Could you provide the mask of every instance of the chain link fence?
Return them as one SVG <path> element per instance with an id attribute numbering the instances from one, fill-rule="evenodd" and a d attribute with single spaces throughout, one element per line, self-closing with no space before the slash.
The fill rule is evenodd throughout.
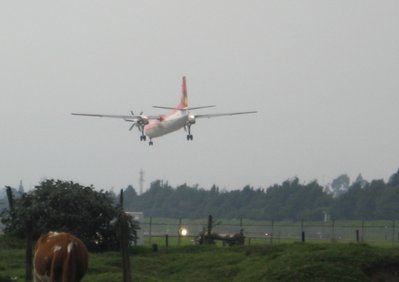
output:
<path id="1" fill-rule="evenodd" d="M 386 244 L 399 244 L 399 229 L 396 225 L 396 221 L 339 221 L 317 222 L 308 222 L 304 221 L 296 222 L 279 222 L 275 221 L 256 223 L 247 223 L 242 220 L 238 223 L 232 223 L 214 222 L 212 232 L 220 234 L 236 234 L 243 230 L 246 244 L 279 243 L 300 241 L 313 242 L 347 242 L 377 244 L 381 245 Z M 200 221 L 185 220 L 179 219 L 174 222 L 168 219 L 163 222 L 160 220 L 153 221 L 152 218 L 146 218 L 141 225 L 145 242 L 152 242 L 154 238 L 165 237 L 166 235 L 170 239 L 176 237 L 179 243 L 182 229 L 187 230 L 187 237 L 193 238 L 206 229 L 208 224 L 206 220 Z"/>

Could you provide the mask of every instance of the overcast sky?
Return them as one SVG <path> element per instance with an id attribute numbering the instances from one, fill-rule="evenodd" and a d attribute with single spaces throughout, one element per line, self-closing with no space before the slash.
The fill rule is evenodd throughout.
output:
<path id="1" fill-rule="evenodd" d="M 119 189 L 131 184 L 137 189 L 140 169 L 145 171 L 145 188 L 156 179 L 168 180 L 171 185 L 188 184 L 208 188 L 213 184 L 225 189 L 239 189 L 246 185 L 265 188 L 295 176 L 305 183 L 317 178 L 322 185 L 328 183 L 342 173 L 347 173 L 353 181 L 360 172 L 366 180 L 388 178 L 399 166 L 399 1 L 322 1 L 267 1 L 263 0 L 237 1 L 226 0 L 67 1 L 62 3 L 50 1 L 1 1 L 0 8 L 0 186 L 8 185 L 17 187 L 21 179 L 26 189 L 35 186 L 44 178 L 70 180 L 101 189 Z M 259 114 L 199 120 L 192 128 L 194 142 L 186 142 L 186 133 L 182 130 L 154 140 L 154 147 L 139 141 L 139 133 L 127 131 L 130 125 L 122 120 L 90 118 L 71 116 L 71 112 L 127 114 L 132 110 L 152 115 L 165 112 L 151 107 L 155 105 L 174 106 L 179 101 L 182 75 L 187 75 L 189 106 L 216 104 L 216 108 L 197 111 L 203 113 L 256 110 Z"/>

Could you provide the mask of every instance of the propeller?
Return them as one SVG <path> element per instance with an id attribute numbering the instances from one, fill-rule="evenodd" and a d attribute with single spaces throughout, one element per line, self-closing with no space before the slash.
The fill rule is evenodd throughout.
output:
<path id="1" fill-rule="evenodd" d="M 130 132 L 136 125 L 136 122 L 134 121 L 133 120 L 131 127 L 129 129 Z M 134 115 L 134 113 L 132 109 L 130 112 L 132 115 L 133 117 Z"/>
<path id="2" fill-rule="evenodd" d="M 132 109 L 130 112 L 132 115 L 132 116 L 136 116 L 135 115 L 133 111 Z M 143 113 L 143 112 L 142 110 L 141 113 L 139 115 L 140 117 Z"/>
<path id="3" fill-rule="evenodd" d="M 141 119 L 141 115 L 143 114 L 142 110 L 140 114 L 139 113 L 140 118 L 136 121 L 132 121 L 132 125 L 130 126 L 129 131 L 131 131 L 136 125 L 140 130 L 139 124 Z M 132 117 L 135 117 L 135 115 L 132 109 L 130 112 L 132 115 Z"/>

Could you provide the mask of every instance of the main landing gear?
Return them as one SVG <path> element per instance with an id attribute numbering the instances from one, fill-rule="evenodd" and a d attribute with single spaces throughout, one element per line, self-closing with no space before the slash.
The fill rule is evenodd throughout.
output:
<path id="1" fill-rule="evenodd" d="M 143 135 L 140 136 L 140 141 L 146 141 L 147 140 L 147 136 Z M 149 144 L 151 146 L 154 144 L 151 138 L 150 137 Z"/>
<path id="2" fill-rule="evenodd" d="M 187 135 L 187 141 L 193 140 L 193 135 L 191 133 L 191 127 L 189 124 L 187 127 L 188 134 Z"/>
<path id="3" fill-rule="evenodd" d="M 147 140 L 147 136 L 143 134 L 140 136 L 140 141 L 146 141 Z M 149 145 L 152 146 L 154 144 L 152 140 L 151 139 L 150 137 Z"/>

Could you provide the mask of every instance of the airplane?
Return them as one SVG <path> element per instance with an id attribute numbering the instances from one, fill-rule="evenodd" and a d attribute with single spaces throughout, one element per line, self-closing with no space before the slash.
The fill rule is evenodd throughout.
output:
<path id="1" fill-rule="evenodd" d="M 214 105 L 195 107 L 189 107 L 188 104 L 186 77 L 183 75 L 182 82 L 182 92 L 180 102 L 176 107 L 154 106 L 152 107 L 166 110 L 171 110 L 171 112 L 167 114 L 155 115 L 145 115 L 141 112 L 139 115 L 135 115 L 133 111 L 131 111 L 131 115 L 115 115 L 99 114 L 77 113 L 71 113 L 72 115 L 94 117 L 101 117 L 122 119 L 133 124 L 129 128 L 130 131 L 135 127 L 137 127 L 141 134 L 140 141 L 146 141 L 149 137 L 149 146 L 153 145 L 152 139 L 165 135 L 183 128 L 187 131 L 187 141 L 193 140 L 193 136 L 191 133 L 191 126 L 196 123 L 196 119 L 248 114 L 256 113 L 257 111 L 236 112 L 207 114 L 193 114 L 189 111 L 215 107 Z"/>

